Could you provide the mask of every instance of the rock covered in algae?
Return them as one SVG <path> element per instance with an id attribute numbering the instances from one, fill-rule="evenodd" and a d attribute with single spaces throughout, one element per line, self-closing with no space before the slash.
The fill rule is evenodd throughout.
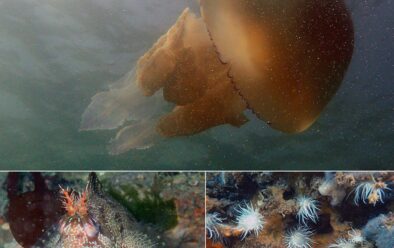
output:
<path id="1" fill-rule="evenodd" d="M 42 239 L 35 247 L 59 247 L 63 248 L 80 247 L 131 247 L 135 248 L 156 247 L 155 243 L 147 235 L 142 233 L 136 220 L 127 212 L 125 208 L 105 194 L 95 172 L 89 175 L 88 183 L 84 192 L 78 196 L 73 195 L 72 191 L 63 190 L 65 197 L 65 204 L 67 209 L 67 213 L 53 231 L 47 233 L 47 237 Z"/>
<path id="2" fill-rule="evenodd" d="M 363 229 L 363 233 L 367 239 L 373 240 L 376 244 L 377 247 L 382 248 L 389 248 L 394 247 L 394 214 L 392 213 L 385 215 L 383 214 L 370 220 L 367 224 Z"/>
<path id="3" fill-rule="evenodd" d="M 143 221 L 145 225 L 153 225 L 157 233 L 161 238 L 159 243 L 166 247 L 198 248 L 203 247 L 205 242 L 204 229 L 205 224 L 204 219 L 205 208 L 204 195 L 205 194 L 204 173 L 127 173 L 123 175 L 115 173 L 108 173 L 104 175 L 103 182 L 108 193 L 120 202 L 139 220 Z M 128 183 L 132 180 L 133 184 Z"/>
<path id="4" fill-rule="evenodd" d="M 204 215 L 205 211 L 204 196 L 205 192 L 204 173 L 107 173 L 100 173 L 101 186 L 97 183 L 97 187 L 90 183 L 86 186 L 87 173 L 38 173 L 45 181 L 47 190 L 53 192 L 56 200 L 60 203 L 59 207 L 62 213 L 58 218 L 52 219 L 43 230 L 38 230 L 40 234 L 30 238 L 29 232 L 25 232 L 24 237 L 20 237 L 18 242 L 33 239 L 26 247 L 32 247 L 32 243 L 39 247 L 81 247 L 87 239 L 89 247 L 135 247 L 138 239 L 142 246 L 137 247 L 150 247 L 149 245 L 156 247 L 169 247 L 192 248 L 203 247 L 205 242 L 204 229 Z M 8 211 L 6 207 L 6 213 L 0 215 L 0 228 L 0 240 L 9 247 L 19 247 L 8 227 L 16 220 L 9 220 Z M 19 173 L 19 178 L 25 178 L 18 183 L 30 197 L 33 183 L 30 173 Z M 34 225 L 36 219 L 46 219 L 41 213 L 33 219 L 25 207 L 18 217 L 28 223 L 28 227 Z M 57 205 L 48 204 L 47 209 L 53 207 L 52 211 L 57 209 Z M 31 197 L 22 202 L 26 206 Z M 22 225 L 17 225 L 21 229 L 26 228 Z M 59 193 L 59 185 L 63 186 Z M 124 246 L 117 246 L 120 242 Z"/>

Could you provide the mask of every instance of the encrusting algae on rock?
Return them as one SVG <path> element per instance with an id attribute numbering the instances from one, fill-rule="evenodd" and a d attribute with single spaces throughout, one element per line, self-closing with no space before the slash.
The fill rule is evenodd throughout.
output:
<path id="1" fill-rule="evenodd" d="M 4 199 L 5 205 L 4 212 L 0 213 L 0 223 L 9 229 L 0 230 L 0 246 L 11 247 L 21 247 L 76 248 L 91 247 L 102 248 L 117 247 L 121 248 L 162 247 L 196 248 L 203 247 L 205 243 L 204 221 L 205 211 L 205 174 L 193 172 L 173 173 L 133 172 L 118 173 L 114 172 L 100 172 L 100 182 L 96 173 L 56 173 L 52 172 L 38 173 L 11 173 L 4 173 L 6 180 L 4 184 L 7 195 Z M 0 193 L 4 193 L 0 187 Z"/>

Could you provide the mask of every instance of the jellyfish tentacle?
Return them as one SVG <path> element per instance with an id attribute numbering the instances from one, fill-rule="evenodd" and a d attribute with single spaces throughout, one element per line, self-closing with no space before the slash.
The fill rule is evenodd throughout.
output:
<path id="1" fill-rule="evenodd" d="M 185 106 L 178 106 L 170 113 L 162 117 L 157 125 L 157 129 L 160 134 L 167 137 L 190 135 L 198 133 L 212 127 L 225 124 L 229 124 L 238 127 L 246 123 L 248 120 L 243 112 L 246 108 L 245 104 L 234 90 L 229 82 L 226 84 L 220 85 L 216 88 L 212 90 L 199 100 Z"/>

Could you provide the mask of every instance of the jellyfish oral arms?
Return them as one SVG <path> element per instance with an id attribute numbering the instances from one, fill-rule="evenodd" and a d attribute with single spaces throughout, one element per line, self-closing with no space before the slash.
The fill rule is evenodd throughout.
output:
<path id="1" fill-rule="evenodd" d="M 183 12 L 173 26 L 138 60 L 134 69 L 122 81 L 122 87 L 113 88 L 106 92 L 98 93 L 83 115 L 81 130 L 106 129 L 114 129 L 129 124 L 120 130 L 110 146 L 111 153 L 117 154 L 131 149 L 148 147 L 159 137 L 168 137 L 192 135 L 216 126 L 228 124 L 239 128 L 248 121 L 244 113 L 248 108 L 259 118 L 269 123 L 272 128 L 289 133 L 297 133 L 305 130 L 313 124 L 340 86 L 352 57 L 354 42 L 353 23 L 343 0 L 328 1 L 320 0 L 285 0 L 281 1 L 261 0 L 240 1 L 236 0 L 200 0 L 201 18 L 187 9 Z"/>
<path id="2" fill-rule="evenodd" d="M 190 135 L 200 132 L 217 125 L 230 124 L 237 126 L 244 124 L 247 120 L 243 113 L 246 108 L 245 103 L 234 89 L 228 74 L 228 66 L 221 63 L 218 57 L 202 19 L 197 17 L 187 9 L 182 14 L 175 25 L 139 60 L 137 66 L 137 83 L 147 96 L 151 95 L 162 88 L 164 100 L 176 104 L 172 112 L 164 116 L 158 121 L 157 130 L 161 135 L 169 137 L 173 136 Z"/>
<path id="3" fill-rule="evenodd" d="M 200 0 L 201 12 L 214 44 L 222 61 L 229 64 L 231 77 L 233 82 L 248 105 L 258 117 L 270 123 L 273 128 L 286 132 L 293 133 L 300 132 L 308 128 L 317 118 L 339 87 L 352 57 L 354 42 L 353 26 L 350 14 L 347 10 L 344 1 L 304 0 L 289 0 L 281 1 L 259 0 L 244 1 L 232 0 Z"/>
<path id="4" fill-rule="evenodd" d="M 186 9 L 180 16 L 177 21 L 137 62 L 136 67 L 108 91 L 96 94 L 82 116 L 81 130 L 114 129 L 122 126 L 126 123 L 131 122 L 120 130 L 109 146 L 110 153 L 117 154 L 133 149 L 146 148 L 156 141 L 158 137 L 170 137 L 196 134 L 212 127 L 225 124 L 240 126 L 249 120 L 242 114 L 246 108 L 246 104 L 234 88 L 228 75 L 228 66 L 222 63 L 218 57 L 203 20 Z"/>

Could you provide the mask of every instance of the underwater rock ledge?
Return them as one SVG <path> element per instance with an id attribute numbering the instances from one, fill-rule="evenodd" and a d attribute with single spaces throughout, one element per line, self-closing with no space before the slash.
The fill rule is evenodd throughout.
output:
<path id="1" fill-rule="evenodd" d="M 386 172 L 345 172 L 307 173 L 297 172 L 291 173 L 279 172 L 243 173 L 239 172 L 233 173 L 207 173 L 207 215 L 206 219 L 207 247 L 235 247 L 294 248 L 298 247 L 329 248 L 341 247 L 364 248 L 394 248 L 394 220 L 393 216 L 394 208 L 394 173 Z"/>

